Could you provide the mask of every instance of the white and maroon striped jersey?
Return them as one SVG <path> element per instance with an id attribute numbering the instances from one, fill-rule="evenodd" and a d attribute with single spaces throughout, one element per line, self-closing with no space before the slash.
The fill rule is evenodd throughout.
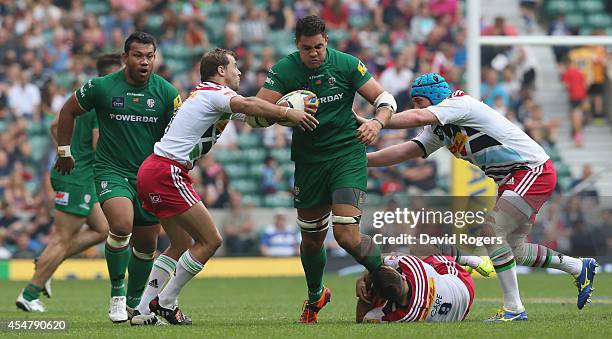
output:
<path id="1" fill-rule="evenodd" d="M 422 132 L 413 140 L 422 148 L 426 157 L 445 145 L 455 157 L 468 161 L 478 167 L 499 184 L 511 172 L 522 169 L 529 170 L 545 163 L 549 158 L 541 146 L 515 125 L 499 113 L 482 102 L 475 99 L 461 91 L 457 91 L 437 105 L 427 107 L 438 119 L 441 124 L 425 126 Z"/>
<path id="2" fill-rule="evenodd" d="M 183 164 L 186 168 L 191 169 L 195 161 L 204 154 L 208 153 L 229 121 L 235 115 L 230 108 L 230 99 L 238 94 L 228 87 L 212 82 L 203 82 L 197 86 L 188 99 L 184 101 L 167 127 L 164 135 L 160 141 L 154 145 L 154 154 L 168 158 Z"/>
<path id="3" fill-rule="evenodd" d="M 413 256 L 389 256 L 384 258 L 384 263 L 398 270 L 410 288 L 410 294 L 408 304 L 404 307 L 399 306 L 389 300 L 382 306 L 370 310 L 364 317 L 363 322 L 405 322 L 420 321 L 437 322 L 460 321 L 466 317 L 473 300 L 473 284 L 470 276 L 460 265 L 453 261 L 451 257 L 439 256 L 430 256 L 423 259 Z"/>

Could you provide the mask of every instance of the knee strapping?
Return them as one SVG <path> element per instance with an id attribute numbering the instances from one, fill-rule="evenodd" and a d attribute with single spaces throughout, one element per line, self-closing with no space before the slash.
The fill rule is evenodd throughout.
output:
<path id="1" fill-rule="evenodd" d="M 353 216 L 341 216 L 333 215 L 332 218 L 332 223 L 335 225 L 359 225 L 362 216 L 361 215 Z"/>
<path id="2" fill-rule="evenodd" d="M 125 236 L 122 236 L 116 235 L 109 231 L 109 234 L 106 241 L 111 247 L 116 248 L 120 248 L 124 247 L 128 245 L 131 237 L 131 233 Z M 115 239 L 117 238 L 121 239 L 119 240 Z"/>
<path id="3" fill-rule="evenodd" d="M 306 220 L 299 217 L 298 216 L 297 223 L 302 231 L 305 232 L 314 233 L 324 231 L 329 228 L 329 222 L 331 213 L 327 213 L 322 217 L 317 219 L 311 220 Z"/>
<path id="4" fill-rule="evenodd" d="M 132 248 L 133 255 L 138 258 L 144 261 L 150 261 L 154 259 L 155 252 L 150 253 L 146 253 L 140 252 L 134 248 Z"/>

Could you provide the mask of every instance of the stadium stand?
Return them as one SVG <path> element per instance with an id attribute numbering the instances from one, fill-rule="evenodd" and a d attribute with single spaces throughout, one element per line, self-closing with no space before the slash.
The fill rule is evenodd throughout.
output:
<path id="1" fill-rule="evenodd" d="M 433 71 L 441 73 L 455 89 L 464 87 L 466 52 L 463 1 L 317 1 L 311 0 L 289 1 L 272 0 L 236 1 L 138 1 L 52 0 L 32 1 L 0 1 L 0 200 L 2 204 L 0 223 L 0 258 L 10 253 L 35 254 L 43 248 L 51 222 L 39 216 L 52 216 L 54 194 L 49 183 L 49 170 L 54 160 L 54 145 L 48 133 L 49 124 L 67 96 L 82 82 L 95 75 L 95 58 L 98 52 L 121 51 L 124 37 L 137 28 L 156 35 L 159 45 L 158 72 L 178 87 L 184 99 L 199 80 L 198 63 L 204 51 L 217 46 L 233 49 L 238 53 L 242 73 L 241 92 L 253 95 L 265 80 L 265 70 L 281 57 L 294 50 L 292 30 L 295 19 L 311 13 L 318 13 L 329 19 L 331 46 L 357 55 L 377 78 L 388 77 L 401 109 L 409 107 L 408 83 L 416 74 Z M 228 208 L 233 195 L 240 195 L 243 205 L 266 208 L 292 207 L 293 167 L 290 157 L 290 134 L 283 126 L 256 131 L 240 122 L 228 128 L 215 149 L 192 171 L 198 192 L 210 208 Z M 570 133 L 562 120 L 560 129 L 555 127 L 557 115 L 550 115 L 547 104 L 534 100 L 543 76 L 559 77 L 530 67 L 534 56 L 526 48 L 483 51 L 483 92 L 485 101 L 501 111 L 541 142 L 557 166 L 560 193 L 570 190 L 579 174 L 561 153 L 564 136 L 554 138 L 555 133 Z M 411 163 L 396 168 L 370 170 L 368 184 L 368 206 L 382 206 L 392 201 L 408 201 L 411 194 L 437 195 L 449 193 L 449 166 L 438 159 Z M 563 13 L 568 26 L 584 30 L 599 27 L 612 28 L 609 4 L 602 0 L 544 0 L 539 7 L 551 22 Z M 483 19 L 483 32 L 513 34 L 517 27 L 500 17 Z M 417 131 L 384 132 L 372 150 L 407 139 Z M 369 117 L 373 110 L 358 97 L 354 109 L 358 114 Z M 432 169 L 433 173 L 422 183 L 412 182 L 415 171 Z M 263 190 L 262 185 L 270 170 L 275 180 L 273 189 Z M 272 170 L 266 166 L 265 159 L 275 160 Z M 391 81 L 398 78 L 408 80 L 398 83 Z"/>

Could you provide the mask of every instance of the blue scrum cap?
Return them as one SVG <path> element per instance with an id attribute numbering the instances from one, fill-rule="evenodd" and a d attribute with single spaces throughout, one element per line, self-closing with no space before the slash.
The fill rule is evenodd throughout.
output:
<path id="1" fill-rule="evenodd" d="M 432 103 L 432 105 L 436 105 L 448 97 L 452 94 L 451 90 L 447 82 L 441 75 L 434 73 L 428 73 L 419 76 L 413 81 L 411 91 L 411 97 L 416 97 L 418 96 L 428 98 Z"/>

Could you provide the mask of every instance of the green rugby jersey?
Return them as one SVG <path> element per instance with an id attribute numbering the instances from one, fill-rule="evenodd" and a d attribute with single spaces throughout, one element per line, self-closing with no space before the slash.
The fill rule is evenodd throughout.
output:
<path id="1" fill-rule="evenodd" d="M 78 116 L 75 122 L 71 143 L 71 153 L 75 161 L 75 165 L 72 171 L 67 175 L 62 175 L 54 169 L 51 172 L 51 178 L 56 180 L 69 181 L 82 185 L 91 184 L 93 177 L 94 154 L 92 130 L 98 127 L 98 121 L 94 110 L 91 110 L 79 116 Z"/>
<path id="2" fill-rule="evenodd" d="M 317 69 L 311 70 L 304 65 L 299 56 L 299 50 L 288 55 L 275 64 L 269 72 L 264 87 L 282 94 L 301 89 L 306 89 L 316 93 L 320 103 L 316 116 L 319 124 L 314 131 L 302 131 L 297 128 L 293 128 L 292 153 L 292 161 L 309 163 L 320 162 L 339 157 L 354 151 L 365 153 L 365 146 L 357 140 L 356 132 L 358 125 L 353 113 L 352 108 L 354 97 L 358 89 L 372 77 L 366 67 L 358 58 L 328 47 L 325 60 Z"/>
<path id="3" fill-rule="evenodd" d="M 86 110 L 95 109 L 98 118 L 100 134 L 95 159 L 95 171 L 109 170 L 118 171 L 127 177 L 135 177 L 140 165 L 153 151 L 154 144 L 161 139 L 167 126 L 175 111 L 181 105 L 181 98 L 176 88 L 160 76 L 152 74 L 147 83 L 140 86 L 131 85 L 126 80 L 123 68 L 118 72 L 90 80 L 74 93 L 81 107 Z"/>

